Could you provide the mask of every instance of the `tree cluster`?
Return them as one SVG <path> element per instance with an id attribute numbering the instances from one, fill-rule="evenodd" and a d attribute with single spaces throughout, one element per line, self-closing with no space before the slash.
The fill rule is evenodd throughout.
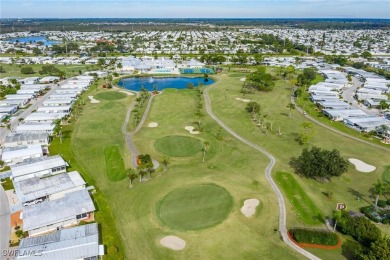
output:
<path id="1" fill-rule="evenodd" d="M 35 72 L 32 67 L 28 66 L 26 67 L 22 67 L 21 69 L 21 73 L 24 74 L 34 74 Z"/>
<path id="2" fill-rule="evenodd" d="M 290 159 L 290 165 L 294 168 L 295 172 L 302 176 L 307 178 L 320 179 L 329 179 L 335 176 L 340 176 L 348 170 L 348 161 L 341 157 L 338 150 L 327 150 L 316 147 L 312 147 L 312 149 L 304 148 L 301 154 L 298 158 L 294 157 Z"/>
<path id="3" fill-rule="evenodd" d="M 40 71 L 38 72 L 42 75 L 47 74 L 52 76 L 56 76 L 63 77 L 65 73 L 53 65 L 43 65 Z"/>
<path id="4" fill-rule="evenodd" d="M 332 64 L 337 64 L 341 66 L 344 66 L 347 62 L 348 60 L 346 56 L 340 55 L 325 55 L 325 57 L 324 58 L 327 63 Z"/>
<path id="5" fill-rule="evenodd" d="M 266 68 L 262 66 L 260 66 L 256 71 L 248 75 L 243 85 L 243 88 L 250 90 L 266 91 L 270 91 L 274 88 L 275 84 L 275 83 L 271 75 L 272 74 L 266 73 Z"/>
<path id="6" fill-rule="evenodd" d="M 314 80 L 315 79 L 317 74 L 315 69 L 313 68 L 306 68 L 302 71 L 304 72 L 298 76 L 297 81 L 298 85 L 303 86 L 307 86 L 311 84 L 312 80 Z"/>
<path id="7" fill-rule="evenodd" d="M 371 221 L 364 217 L 351 217 L 348 213 L 344 211 L 336 212 L 335 220 L 337 221 L 337 229 L 342 233 L 350 236 L 358 242 L 358 243 L 349 242 L 344 246 L 349 248 L 348 249 L 353 255 L 353 259 L 366 260 L 377 260 L 388 259 L 390 254 L 390 238 L 382 236 L 381 232 Z"/>

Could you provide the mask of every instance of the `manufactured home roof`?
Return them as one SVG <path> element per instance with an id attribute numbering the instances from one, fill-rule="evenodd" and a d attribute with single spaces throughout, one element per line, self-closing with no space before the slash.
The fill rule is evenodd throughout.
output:
<path id="1" fill-rule="evenodd" d="M 40 178 L 36 177 L 23 180 L 14 183 L 15 191 L 19 199 L 22 203 L 27 201 L 31 201 L 42 197 L 57 193 L 74 188 L 80 186 L 85 185 L 85 182 L 77 171 L 63 173 L 44 178 Z"/>
<path id="2" fill-rule="evenodd" d="M 35 145 L 31 145 L 12 147 L 7 147 L 3 149 L 2 158 L 2 160 L 7 162 L 14 159 L 32 156 L 32 155 L 36 155 L 40 154 L 41 157 L 43 155 L 42 146 L 39 144 L 33 144 Z"/>
<path id="3" fill-rule="evenodd" d="M 54 200 L 45 200 L 44 202 L 26 207 L 23 208 L 23 229 L 27 231 L 44 227 L 64 221 L 74 218 L 77 215 L 85 213 L 92 212 L 96 209 L 87 189 L 81 190 L 65 194 L 65 196 L 61 198 Z"/>
<path id="4" fill-rule="evenodd" d="M 99 255 L 99 238 L 98 225 L 94 223 L 92 224 L 84 225 L 60 230 L 52 233 L 40 236 L 21 239 L 19 247 L 19 255 L 16 259 L 47 260 L 58 259 L 58 260 L 81 259 L 97 256 Z M 27 253 L 29 252 L 42 252 L 42 254 L 35 256 Z"/>
<path id="5" fill-rule="evenodd" d="M 44 133 L 33 133 L 29 134 L 13 134 L 6 136 L 4 143 L 6 144 L 9 143 L 20 142 L 34 140 L 46 139 L 48 138 L 48 134 Z"/>
<path id="6" fill-rule="evenodd" d="M 44 171 L 47 171 L 51 169 L 56 167 L 67 166 L 67 164 L 61 156 L 57 155 L 56 156 L 35 158 L 33 159 L 28 160 L 20 164 L 15 165 L 11 166 L 11 170 L 13 178 L 25 175 L 32 174 Z"/>

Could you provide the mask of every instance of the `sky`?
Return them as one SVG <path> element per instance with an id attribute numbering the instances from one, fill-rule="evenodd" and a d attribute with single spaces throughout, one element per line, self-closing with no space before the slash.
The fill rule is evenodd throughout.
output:
<path id="1" fill-rule="evenodd" d="M 193 1 L 185 0 L 104 0 L 0 0 L 0 18 L 385 18 L 390 19 L 390 0 L 276 0 L 197 0 Z"/>

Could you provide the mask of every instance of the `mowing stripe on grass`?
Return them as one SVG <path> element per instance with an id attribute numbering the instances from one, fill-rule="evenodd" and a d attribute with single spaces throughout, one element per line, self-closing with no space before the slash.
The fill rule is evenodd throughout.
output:
<path id="1" fill-rule="evenodd" d="M 107 173 L 110 180 L 111 181 L 118 181 L 122 180 L 126 177 L 125 168 L 124 162 L 120 152 L 119 146 L 115 145 L 111 146 L 109 146 L 105 147 L 104 151 L 106 166 Z"/>
<path id="2" fill-rule="evenodd" d="M 276 172 L 275 179 L 294 208 L 299 217 L 304 223 L 312 225 L 317 225 L 323 223 L 323 216 L 320 210 L 312 200 L 306 193 L 292 175 L 288 173 L 284 172 Z"/>

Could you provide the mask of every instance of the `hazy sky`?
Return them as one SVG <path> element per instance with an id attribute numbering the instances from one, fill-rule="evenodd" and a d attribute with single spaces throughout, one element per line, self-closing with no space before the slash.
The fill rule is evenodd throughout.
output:
<path id="1" fill-rule="evenodd" d="M 0 0 L 0 18 L 88 18 L 92 17 L 103 18 L 197 18 L 317 18 L 386 18 L 390 19 L 390 0 L 276 0 L 196 0 L 192 1 L 184 0 L 146 0 L 142 1 L 138 0 Z"/>

